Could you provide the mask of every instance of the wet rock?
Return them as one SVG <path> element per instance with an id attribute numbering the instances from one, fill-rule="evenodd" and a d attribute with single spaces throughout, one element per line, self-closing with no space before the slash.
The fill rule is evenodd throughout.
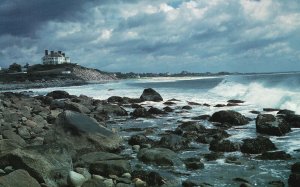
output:
<path id="1" fill-rule="evenodd" d="M 207 120 L 212 116 L 208 115 L 199 115 L 201 116 L 194 117 L 191 119 L 196 120 Z"/>
<path id="2" fill-rule="evenodd" d="M 183 106 L 182 109 L 185 110 L 191 110 L 193 108 L 191 106 L 185 105 L 187 106 Z"/>
<path id="3" fill-rule="evenodd" d="M 229 125 L 235 126 L 244 125 L 248 123 L 248 119 L 246 117 L 239 113 L 235 111 L 229 110 L 224 110 L 216 112 L 215 112 L 210 119 L 210 121 L 214 122 L 218 122 L 223 124 L 224 123 L 231 124 Z"/>
<path id="4" fill-rule="evenodd" d="M 271 181 L 267 184 L 270 185 L 267 187 L 284 187 L 285 185 L 283 181 Z"/>
<path id="5" fill-rule="evenodd" d="M 119 149 L 120 144 L 122 139 L 116 134 L 111 131 L 98 123 L 95 119 L 93 119 L 86 115 L 79 113 L 71 111 L 63 111 L 59 116 L 55 126 L 55 133 L 49 135 L 49 139 L 46 141 L 54 142 L 58 142 L 66 145 L 71 149 L 78 151 L 85 152 L 90 151 L 111 150 L 111 151 Z"/>
<path id="6" fill-rule="evenodd" d="M 41 146 L 37 146 L 27 147 L 22 149 L 16 149 L 10 152 L 1 155 L 0 160 L 0 167 L 10 165 L 18 169 L 25 169 L 33 177 L 40 183 L 45 183 L 50 186 L 62 186 L 67 184 L 67 178 L 68 174 L 72 167 L 72 161 L 71 157 L 66 149 L 60 145 L 43 145 Z"/>
<path id="7" fill-rule="evenodd" d="M 98 152 L 92 152 L 84 154 L 77 158 L 74 164 L 75 166 L 80 167 L 84 167 L 89 168 L 91 164 L 96 162 L 98 161 L 115 160 L 123 160 L 124 158 L 116 154 L 105 152 L 100 151 Z"/>
<path id="8" fill-rule="evenodd" d="M 74 96 L 71 96 L 68 92 L 59 90 L 55 90 L 57 91 L 53 91 L 47 94 L 46 96 L 48 97 L 52 97 L 54 99 L 62 99 L 71 98 Z"/>
<path id="9" fill-rule="evenodd" d="M 163 99 L 160 94 L 153 89 L 151 88 L 147 88 L 149 89 L 144 89 L 144 90 L 141 96 L 140 97 L 141 100 L 144 101 L 153 101 L 158 102 L 163 101 Z"/>
<path id="10" fill-rule="evenodd" d="M 188 139 L 182 137 L 174 134 L 169 134 L 171 135 L 166 135 L 161 138 L 158 144 L 159 147 L 162 147 L 170 149 L 174 151 L 177 151 L 182 150 L 188 148 L 188 145 L 189 143 Z"/>
<path id="11" fill-rule="evenodd" d="M 139 104 L 134 103 L 130 105 L 132 106 L 131 107 L 135 109 L 138 108 L 143 108 L 143 106 Z"/>
<path id="12" fill-rule="evenodd" d="M 176 105 L 176 103 L 171 101 L 167 101 L 162 104 L 166 105 L 170 105 L 168 106 L 172 105 Z"/>
<path id="13" fill-rule="evenodd" d="M 88 169 L 84 168 L 77 167 L 76 169 L 75 167 L 75 172 L 76 172 L 84 176 L 85 179 L 87 180 L 91 179 L 92 175 L 89 173 Z"/>
<path id="14" fill-rule="evenodd" d="M 253 110 L 252 110 L 248 112 L 251 112 L 249 113 L 256 114 L 260 114 L 261 112 Z"/>
<path id="15" fill-rule="evenodd" d="M 280 111 L 280 109 L 274 108 L 263 108 L 263 111 L 268 112 L 273 112 Z"/>
<path id="16" fill-rule="evenodd" d="M 118 96 L 112 96 L 108 98 L 107 101 L 111 103 L 124 103 L 124 99 L 122 97 Z"/>
<path id="17" fill-rule="evenodd" d="M 225 130 L 219 129 L 206 129 L 206 132 L 200 135 L 197 136 L 199 137 L 195 140 L 200 143 L 207 144 L 211 143 L 213 141 L 219 141 L 223 139 L 228 138 L 230 136 Z"/>
<path id="18" fill-rule="evenodd" d="M 270 152 L 264 152 L 260 155 L 255 157 L 256 159 L 267 160 L 290 160 L 292 158 L 291 155 L 286 153 L 287 152 L 281 151 L 274 151 Z"/>
<path id="19" fill-rule="evenodd" d="M 183 164 L 178 157 L 176 153 L 169 149 L 163 148 L 151 148 L 149 149 L 145 148 L 140 150 L 137 156 L 139 160 L 140 160 L 146 163 L 151 163 L 164 166 L 176 166 L 181 165 Z"/>
<path id="20" fill-rule="evenodd" d="M 133 180 L 135 187 L 146 187 L 147 185 L 147 183 L 138 178 L 136 178 Z"/>
<path id="21" fill-rule="evenodd" d="M 283 118 L 284 118 L 284 119 L 291 127 L 296 128 L 300 128 L 300 115 L 293 114 L 293 111 L 289 111 L 285 110 L 286 111 L 280 111 L 276 114 L 279 116 Z"/>
<path id="22" fill-rule="evenodd" d="M 107 160 L 103 161 L 98 161 L 90 165 L 90 169 L 91 173 L 100 175 L 108 177 L 110 175 L 115 175 L 120 176 L 124 173 L 129 172 L 131 172 L 131 167 L 128 161 L 126 160 Z"/>
<path id="23" fill-rule="evenodd" d="M 165 184 L 165 179 L 158 173 L 153 171 L 149 171 L 135 170 L 132 174 L 132 178 L 138 178 L 146 182 L 148 184 L 146 185 L 155 186 L 160 186 L 164 184 Z"/>
<path id="24" fill-rule="evenodd" d="M 128 144 L 134 146 L 132 145 L 137 145 L 150 144 L 148 143 L 152 144 L 153 142 L 153 141 L 144 135 L 140 134 L 136 135 L 131 136 L 129 140 L 128 139 Z"/>
<path id="25" fill-rule="evenodd" d="M 201 162 L 200 158 L 189 158 L 184 160 L 184 164 L 185 164 L 187 169 L 189 170 L 193 170 L 202 169 L 204 168 L 204 164 Z"/>
<path id="26" fill-rule="evenodd" d="M 174 110 L 174 109 L 168 106 L 163 108 L 165 112 L 173 112 Z"/>
<path id="27" fill-rule="evenodd" d="M 50 106 L 48 107 L 52 110 L 59 109 L 65 109 L 65 102 L 61 100 L 52 100 Z"/>
<path id="28" fill-rule="evenodd" d="M 185 187 L 192 187 L 196 186 L 200 187 L 198 186 L 203 187 L 211 187 L 213 186 L 207 183 L 204 183 L 198 180 L 188 179 L 186 180 L 182 183 L 182 186 Z"/>
<path id="29" fill-rule="evenodd" d="M 89 108 L 85 107 L 85 106 L 78 103 L 67 101 L 69 102 L 65 102 L 65 109 L 68 110 L 69 110 L 81 113 L 86 113 L 86 114 L 91 112 Z"/>
<path id="30" fill-rule="evenodd" d="M 80 187 L 106 187 L 106 184 L 101 180 L 93 179 L 91 179 L 83 183 L 84 184 Z"/>
<path id="31" fill-rule="evenodd" d="M 288 181 L 289 186 L 292 187 L 298 187 L 300 183 L 300 162 L 296 162 L 296 163 L 292 165 L 291 170 L 292 173 L 290 175 Z"/>
<path id="32" fill-rule="evenodd" d="M 291 131 L 289 124 L 282 118 L 280 117 L 276 117 L 271 114 L 259 114 L 256 119 L 256 131 L 263 134 L 273 135 L 277 136 L 281 136 Z"/>
<path id="33" fill-rule="evenodd" d="M 7 175 L 3 176 L 0 177 L 0 186 L 7 187 L 40 187 L 40 184 L 32 177 L 31 177 L 27 171 L 21 169 L 17 169 L 19 170 L 16 170 Z"/>
<path id="34" fill-rule="evenodd" d="M 246 102 L 241 100 L 236 99 L 232 99 L 227 101 L 229 103 L 233 103 L 240 104 Z"/>
<path id="35" fill-rule="evenodd" d="M 202 104 L 195 102 L 187 101 L 187 102 L 189 105 L 200 106 Z"/>
<path id="36" fill-rule="evenodd" d="M 209 150 L 217 152 L 234 152 L 239 150 L 239 144 L 231 142 L 230 140 L 225 140 L 217 141 L 219 140 L 215 140 L 210 143 L 210 145 Z"/>
<path id="37" fill-rule="evenodd" d="M 130 114 L 135 118 L 149 118 L 154 117 L 144 108 L 137 108 Z"/>
<path id="38" fill-rule="evenodd" d="M 100 104 L 102 105 L 98 105 L 96 109 L 96 112 L 102 114 L 113 115 L 122 116 L 126 116 L 128 115 L 127 111 L 123 108 L 117 105 L 107 104 Z"/>
<path id="39" fill-rule="evenodd" d="M 295 113 L 296 112 L 289 110 L 285 109 L 283 110 L 279 110 L 277 113 L 277 115 L 294 115 Z"/>
<path id="40" fill-rule="evenodd" d="M 148 113 L 157 115 L 162 114 L 166 114 L 166 112 L 157 108 L 153 107 L 151 107 L 148 111 Z"/>
<path id="41" fill-rule="evenodd" d="M 206 132 L 206 128 L 202 125 L 195 121 L 186 121 L 188 122 L 184 122 L 180 125 L 177 127 L 183 131 L 191 131 L 202 132 Z"/>
<path id="42" fill-rule="evenodd" d="M 228 105 L 225 104 L 217 104 L 213 107 L 224 107 Z"/>
<path id="43" fill-rule="evenodd" d="M 239 159 L 238 157 L 234 156 L 228 156 L 227 158 L 226 156 L 225 162 L 231 164 L 241 165 L 242 163 Z"/>
<path id="44" fill-rule="evenodd" d="M 249 138 L 243 140 L 243 143 L 241 147 L 241 152 L 245 153 L 256 154 L 262 153 L 268 151 L 276 150 L 276 148 L 274 144 L 270 139 L 265 137 L 259 136 L 258 137 L 253 139 Z"/>

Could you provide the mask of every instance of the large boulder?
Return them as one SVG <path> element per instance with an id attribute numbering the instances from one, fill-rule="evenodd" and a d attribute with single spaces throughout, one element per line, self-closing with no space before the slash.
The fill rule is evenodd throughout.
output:
<path id="1" fill-rule="evenodd" d="M 163 99 L 160 94 L 153 89 L 151 88 L 147 88 L 146 90 L 145 88 L 141 96 L 140 97 L 141 100 L 144 101 L 153 101 L 158 102 L 163 101 Z"/>
<path id="2" fill-rule="evenodd" d="M 91 151 L 104 150 L 113 151 L 118 150 L 121 142 L 121 138 L 110 130 L 100 124 L 94 119 L 84 114 L 79 113 L 71 111 L 65 111 L 60 114 L 59 115 L 55 126 L 55 130 L 53 134 L 53 138 L 48 141 L 59 142 L 66 145 L 73 150 L 78 151 L 85 153 Z"/>
<path id="3" fill-rule="evenodd" d="M 270 135 L 281 136 L 291 131 L 289 124 L 281 117 L 276 117 L 271 114 L 259 114 L 256 119 L 256 131 L 259 133 L 266 134 Z"/>
<path id="4" fill-rule="evenodd" d="M 241 152 L 246 153 L 255 154 L 259 154 L 268 151 L 276 150 L 277 149 L 273 142 L 268 138 L 260 136 L 256 137 L 258 138 L 250 139 L 252 138 L 245 139 L 244 138 L 243 143 L 241 147 Z"/>
<path id="5" fill-rule="evenodd" d="M 8 165 L 9 165 L 16 169 L 23 169 L 25 170 L 40 183 L 45 183 L 50 186 L 62 186 L 67 184 L 67 178 L 68 174 L 72 169 L 72 159 L 67 149 L 66 148 L 56 144 L 57 145 L 47 145 L 27 147 L 22 149 L 16 149 L 10 152 L 0 155 L 0 169 Z"/>
<path id="6" fill-rule="evenodd" d="M 136 134 L 138 135 L 134 135 L 129 138 L 128 143 L 128 144 L 133 146 L 134 145 L 139 145 L 148 144 L 152 144 L 153 142 L 154 141 L 142 134 Z"/>
<path id="7" fill-rule="evenodd" d="M 40 185 L 35 179 L 31 177 L 27 171 L 21 169 L 17 169 L 19 170 L 16 170 L 7 175 L 0 177 L 0 186 L 3 187 L 40 187 Z"/>
<path id="8" fill-rule="evenodd" d="M 48 97 L 52 97 L 54 99 L 62 99 L 71 98 L 74 96 L 71 96 L 68 92 L 60 90 L 56 90 L 56 91 L 49 92 L 46 96 Z"/>
<path id="9" fill-rule="evenodd" d="M 163 148 L 153 148 L 147 149 L 149 148 L 145 148 L 140 150 L 137 156 L 139 160 L 140 160 L 146 163 L 151 163 L 163 166 L 176 166 L 183 165 L 182 161 L 179 159 L 176 153 L 169 149 Z"/>
<path id="10" fill-rule="evenodd" d="M 0 141 L 0 153 L 3 153 L 19 148 L 26 146 L 22 143 L 21 144 L 17 141 L 10 139 L 3 139 L 1 140 Z"/>
<path id="11" fill-rule="evenodd" d="M 181 129 L 183 131 L 191 131 L 202 132 L 206 132 L 206 128 L 201 124 L 198 123 L 200 122 L 192 121 L 186 121 L 188 122 L 184 122 L 180 125 L 179 125 L 177 129 Z"/>
<path id="12" fill-rule="evenodd" d="M 244 125 L 247 124 L 249 122 L 247 118 L 241 114 L 235 111 L 229 110 L 224 110 L 216 112 L 211 116 L 210 121 L 225 124 L 225 123 L 234 126 Z"/>
<path id="13" fill-rule="evenodd" d="M 189 140 L 185 138 L 174 134 L 169 134 L 171 135 L 166 135 L 161 138 L 158 144 L 160 148 L 161 147 L 162 147 L 170 149 L 174 151 L 176 151 L 188 148 Z"/>

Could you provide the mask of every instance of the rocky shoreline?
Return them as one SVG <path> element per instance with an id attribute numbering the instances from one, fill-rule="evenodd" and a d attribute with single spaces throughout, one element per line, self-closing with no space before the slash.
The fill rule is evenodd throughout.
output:
<path id="1" fill-rule="evenodd" d="M 265 179 L 262 183 L 268 186 L 284 186 L 288 184 L 293 187 L 300 184 L 300 164 L 299 159 L 280 149 L 272 141 L 272 137 L 281 137 L 300 127 L 300 116 L 289 110 L 272 110 L 275 114 L 252 111 L 257 114 L 256 118 L 252 119 L 232 110 L 222 110 L 222 107 L 236 106 L 244 102 L 237 100 L 228 101 L 228 105 L 219 105 L 220 110 L 211 115 L 204 114 L 187 120 L 174 122 L 174 129 L 165 129 L 162 123 L 159 131 L 151 127 L 144 128 L 142 119 L 173 120 L 169 118 L 190 110 L 194 107 L 208 107 L 209 104 L 190 102 L 184 106 L 177 106 L 178 100 L 174 99 L 166 101 L 154 90 L 150 88 L 144 90 L 140 98 L 133 98 L 114 96 L 104 100 L 97 100 L 83 95 L 75 96 L 63 91 L 53 91 L 44 96 L 33 96 L 26 94 L 8 92 L 0 93 L 0 186 L 28 186 L 32 187 L 45 186 L 53 187 L 60 186 L 87 187 L 100 186 L 115 187 L 135 186 L 139 187 L 148 186 L 214 186 L 208 179 L 196 180 L 187 177 L 197 171 L 204 172 L 211 162 L 223 157 L 227 165 L 240 166 L 246 168 L 251 167 L 243 160 L 260 161 L 280 161 L 290 170 L 288 179 L 272 180 Z M 245 138 L 240 142 L 235 142 L 229 139 L 231 135 L 229 130 L 233 128 L 242 128 L 255 119 L 256 137 Z M 231 176 L 229 171 L 223 176 L 232 182 L 226 186 L 257 186 L 251 180 L 245 179 L 243 175 L 237 176 Z M 196 149 L 200 149 L 209 149 L 203 154 L 182 158 L 180 154 Z M 140 123 L 130 128 L 125 128 L 125 123 Z M 165 106 L 159 109 L 153 103 L 160 103 Z M 231 156 L 226 153 L 237 153 L 242 156 Z M 205 123 L 210 124 L 214 128 L 206 128 Z M 150 138 L 156 132 L 158 138 Z"/>

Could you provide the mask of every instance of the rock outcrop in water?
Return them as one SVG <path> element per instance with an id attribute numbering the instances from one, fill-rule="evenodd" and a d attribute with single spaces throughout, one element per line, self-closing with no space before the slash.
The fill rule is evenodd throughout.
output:
<path id="1" fill-rule="evenodd" d="M 146 89 L 145 89 L 140 97 L 141 101 L 153 101 L 158 102 L 163 101 L 163 99 L 160 94 L 153 89 L 152 88 L 148 88 Z"/>
<path id="2" fill-rule="evenodd" d="M 173 98 L 167 102 L 173 102 L 172 107 L 163 108 L 162 97 L 152 89 L 144 94 L 145 98 L 131 98 L 114 96 L 104 100 L 97 100 L 83 95 L 75 96 L 63 91 L 56 91 L 49 93 L 45 96 L 29 96 L 30 93 L 23 94 L 13 93 L 0 93 L 0 186 L 79 186 L 83 187 L 98 186 L 112 187 L 129 186 L 216 186 L 231 182 L 235 186 L 253 184 L 251 179 L 241 176 L 244 172 L 259 177 L 260 168 L 268 168 L 271 164 L 280 165 L 298 161 L 294 153 L 282 148 L 274 139 L 281 138 L 281 143 L 288 137 L 276 137 L 283 136 L 300 122 L 294 112 L 285 110 L 278 112 L 277 116 L 262 113 L 257 116 L 256 124 L 247 117 L 232 110 L 224 110 L 216 112 L 211 116 L 206 113 L 207 106 L 190 101 L 192 108 L 183 107 L 187 104 Z M 275 180 L 273 175 L 258 179 L 262 186 L 288 183 L 292 186 L 297 186 L 300 177 L 297 169 L 299 164 L 294 165 L 289 178 L 284 172 L 285 178 Z M 244 138 L 241 133 L 250 131 L 251 137 Z M 204 112 L 196 115 L 192 113 L 197 109 Z M 232 103 L 243 103 L 235 99 Z M 259 134 L 271 135 L 265 138 Z M 202 177 L 202 181 L 197 179 L 198 175 Z M 226 165 L 220 165 L 225 159 Z"/>

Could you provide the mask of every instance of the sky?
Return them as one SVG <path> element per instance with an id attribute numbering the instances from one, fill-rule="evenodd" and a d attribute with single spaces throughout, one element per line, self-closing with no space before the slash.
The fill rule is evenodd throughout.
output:
<path id="1" fill-rule="evenodd" d="M 57 51 L 62 50 L 70 57 L 72 62 L 84 66 L 112 72 L 180 72 L 184 70 L 192 72 L 217 72 L 221 71 L 238 72 L 300 71 L 300 0 L 163 0 L 33 0 L 0 0 L 0 66 L 5 67 L 14 62 L 21 64 L 29 63 L 31 65 L 40 63 L 45 49 Z"/>

